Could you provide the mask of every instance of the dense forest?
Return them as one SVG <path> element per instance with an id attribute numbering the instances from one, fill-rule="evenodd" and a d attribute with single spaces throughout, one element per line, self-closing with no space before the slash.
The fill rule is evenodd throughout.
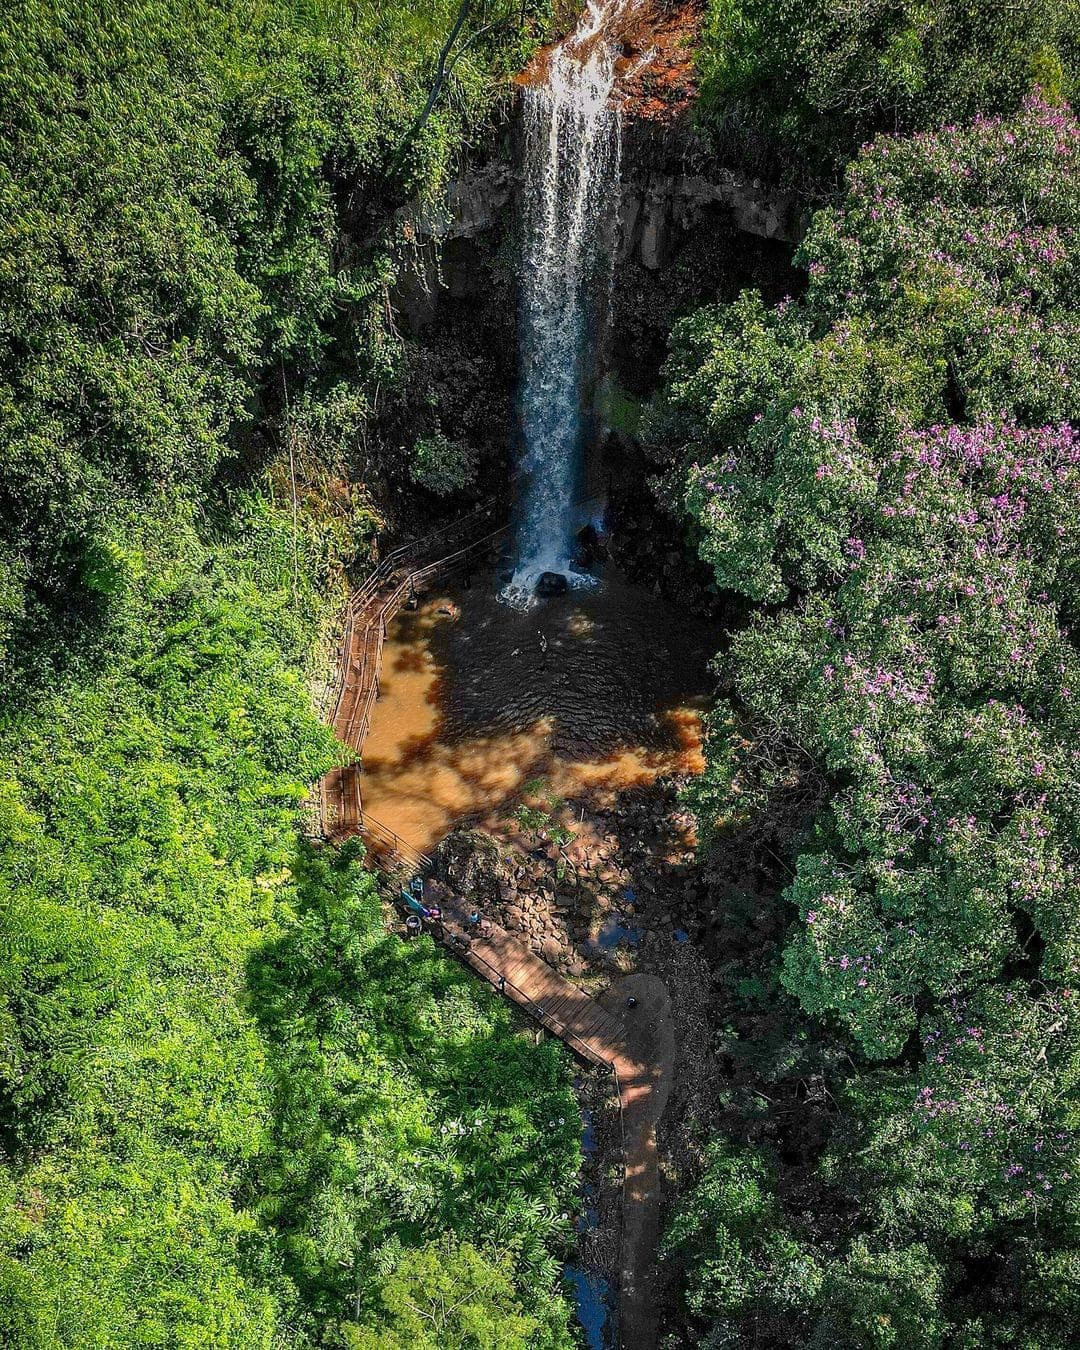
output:
<path id="1" fill-rule="evenodd" d="M 432 946 L 390 936 L 362 846 L 309 843 L 310 784 L 347 757 L 322 717 L 336 614 L 371 554 L 397 484 L 420 485 L 427 509 L 468 486 L 473 458 L 427 406 L 407 437 L 426 358 L 394 322 L 402 207 L 440 202 L 457 167 L 507 112 L 511 80 L 575 7 L 539 0 L 10 1 L 0 16 L 0 813 L 0 1344 L 16 1347 L 568 1347 L 580 1342 L 558 1269 L 569 1247 L 581 1132 L 570 1058 L 558 1043 L 523 1035 L 515 1012 Z M 756 290 L 685 314 L 639 433 L 661 513 L 675 518 L 729 625 L 703 775 L 684 790 L 699 825 L 701 882 L 736 938 L 716 1038 L 731 1074 L 696 1175 L 679 1178 L 662 1251 L 679 1291 L 668 1345 L 1067 1350 L 1080 1329 L 1080 1049 L 1077 972 L 1080 949 L 1080 126 L 1070 106 L 1080 82 L 1080 14 L 1074 1 L 708 0 L 695 46 L 695 135 L 727 163 L 766 165 L 813 213 L 794 257 L 799 293 L 773 305 Z M 747 857 L 773 882 L 749 907 L 724 868 Z"/>
<path id="2" fill-rule="evenodd" d="M 709 769 L 688 789 L 712 857 L 738 846 L 771 861 L 778 888 L 734 975 L 727 1045 L 735 1065 L 729 1136 L 710 1141 L 706 1171 L 669 1229 L 668 1250 L 685 1264 L 687 1305 L 706 1345 L 1066 1347 L 1080 1328 L 1077 964 L 1080 918 L 1076 719 L 1080 361 L 1080 126 L 1065 99 L 1077 80 L 1075 6 L 833 6 L 811 3 L 781 6 L 714 4 L 703 59 L 710 117 L 753 118 L 824 164 L 869 135 L 797 251 L 806 293 L 770 308 L 754 291 L 679 322 L 651 421 L 667 499 L 685 514 L 719 588 L 745 601 L 720 665 L 729 697 L 711 716 Z"/>
<path id="3" fill-rule="evenodd" d="M 542 30 L 532 7 L 487 5 L 442 97 L 421 122 L 456 4 L 82 4 L 10 4 L 0 20 L 0 145 L 3 462 L 2 1000 L 0 1343 L 20 1346 L 567 1345 L 567 1315 L 552 1263 L 577 1162 L 574 1107 L 565 1057 L 517 1036 L 507 1010 L 430 951 L 389 939 L 357 845 L 332 858 L 304 844 L 299 809 L 312 781 L 340 758 L 310 694 L 349 564 L 362 564 L 378 518 L 363 484 L 342 467 L 378 392 L 407 379 L 407 357 L 385 313 L 392 264 L 379 232 L 403 200 L 440 192 L 453 159 Z M 435 1297 L 436 1316 L 417 1315 L 414 1290 Z"/>

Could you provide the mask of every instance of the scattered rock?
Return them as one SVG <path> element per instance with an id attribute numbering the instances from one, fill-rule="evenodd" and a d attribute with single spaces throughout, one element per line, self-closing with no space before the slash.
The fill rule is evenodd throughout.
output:
<path id="1" fill-rule="evenodd" d="M 545 960 L 554 963 L 558 961 L 563 954 L 563 945 L 558 939 L 553 936 L 545 939 L 541 945 L 540 951 Z"/>

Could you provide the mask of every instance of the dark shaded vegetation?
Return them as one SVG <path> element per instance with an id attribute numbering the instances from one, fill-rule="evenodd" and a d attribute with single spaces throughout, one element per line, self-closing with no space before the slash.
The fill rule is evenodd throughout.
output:
<path id="1" fill-rule="evenodd" d="M 1080 18 L 1073 0 L 1033 0 L 1025 4 L 996 0 L 808 0 L 709 0 L 697 57 L 701 94 L 699 114 L 721 145 L 771 165 L 810 188 L 838 172 L 862 141 L 879 131 L 910 132 L 968 120 L 978 115 L 1013 111 L 1036 86 L 1051 100 L 1075 99 L 1080 68 Z"/>
<path id="2" fill-rule="evenodd" d="M 518 68 L 537 29 L 534 8 L 504 0 L 476 6 L 450 78 L 420 131 L 412 123 L 429 96 L 433 63 L 457 7 L 361 3 L 291 6 L 189 0 L 178 6 L 11 5 L 4 11 L 0 76 L 0 196 L 6 227 L 0 331 L 5 429 L 3 613 L 6 631 L 26 609 L 67 595 L 105 590 L 124 563 L 114 524 L 125 505 L 153 505 L 165 487 L 203 493 L 230 456 L 258 464 L 281 420 L 316 442 L 324 459 L 339 469 L 362 442 L 380 391 L 390 392 L 407 375 L 408 351 L 393 328 L 386 300 L 405 247 L 392 213 L 410 199 L 433 200 L 492 97 L 498 73 Z"/>

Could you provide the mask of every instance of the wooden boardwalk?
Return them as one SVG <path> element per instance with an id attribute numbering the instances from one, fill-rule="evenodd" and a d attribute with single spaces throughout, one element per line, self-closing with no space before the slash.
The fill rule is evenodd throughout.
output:
<path id="1" fill-rule="evenodd" d="M 338 665 L 338 679 L 332 705 L 326 709 L 326 719 L 334 728 L 337 738 L 356 752 L 361 753 L 378 693 L 384 643 L 389 622 L 431 578 L 468 566 L 495 546 L 509 527 L 495 524 L 495 511 L 484 506 L 439 531 L 389 553 L 350 598 L 343 613 Z M 322 836 L 339 840 L 366 831 L 362 801 L 362 766 L 357 763 L 328 773 L 319 785 L 319 817 Z"/>
<path id="2" fill-rule="evenodd" d="M 629 1069 L 621 1026 L 591 997 L 551 967 L 520 940 L 493 921 L 484 935 L 473 935 L 466 922 L 469 905 L 437 881 L 429 880 L 425 887 L 426 904 L 438 903 L 442 909 L 445 944 L 460 960 L 535 1019 L 546 1030 L 565 1042 L 580 1058 L 593 1065 L 618 1073 Z"/>
<path id="3" fill-rule="evenodd" d="M 340 679 L 337 696 L 329 720 L 339 741 L 360 753 L 369 727 L 372 706 L 377 698 L 388 602 L 410 575 L 400 570 L 388 570 L 382 575 L 377 573 L 351 598 L 345 614 L 339 663 Z M 329 837 L 339 839 L 350 837 L 362 831 L 363 818 L 360 762 L 342 768 L 330 770 L 321 783 L 323 829 Z"/>

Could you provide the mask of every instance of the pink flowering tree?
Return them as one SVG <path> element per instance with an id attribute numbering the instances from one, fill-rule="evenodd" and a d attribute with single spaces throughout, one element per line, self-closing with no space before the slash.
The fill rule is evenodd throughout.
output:
<path id="1" fill-rule="evenodd" d="M 872 498 L 874 479 L 901 438 L 912 429 L 1009 417 L 1026 426 L 1056 425 L 1072 416 L 1080 399 L 1080 248 L 1080 128 L 1072 112 L 1031 97 L 1013 120 L 992 119 L 907 139 L 880 137 L 850 167 L 842 205 L 818 214 L 799 254 L 810 278 L 804 301 L 766 310 L 759 297 L 746 293 L 733 305 L 699 311 L 677 325 L 663 394 L 653 414 L 654 437 L 675 463 L 666 487 L 698 525 L 702 556 L 714 566 L 718 583 L 758 600 L 772 600 L 835 576 L 844 544 Z"/>
<path id="2" fill-rule="evenodd" d="M 917 1082 L 901 1072 L 885 1074 L 872 1085 L 858 1117 L 872 1126 L 860 1132 L 858 1165 L 853 1169 L 848 1149 L 853 1137 L 843 1130 L 825 1163 L 826 1172 L 845 1186 L 866 1186 L 868 1179 L 901 1197 L 906 1219 L 917 1229 L 963 1238 L 986 1233 L 993 1222 L 1017 1223 L 1037 1218 L 1053 1226 L 1056 1211 L 1070 1207 L 1078 1176 L 1075 1133 L 1066 1102 L 1077 1091 L 1080 1069 L 1076 1048 L 1080 999 L 1072 992 L 1039 991 L 1034 997 L 1022 982 L 1010 982 L 943 999 L 925 1021 L 921 1035 L 926 1062 Z"/>
<path id="3" fill-rule="evenodd" d="M 909 138 L 880 137 L 850 166 L 843 202 L 817 216 L 800 253 L 809 275 L 806 297 L 768 310 L 756 296 L 688 318 L 677 331 L 665 393 L 652 414 L 655 438 L 668 457 L 667 492 L 686 511 L 699 552 L 743 614 L 723 663 L 733 698 L 713 719 L 706 773 L 688 790 L 707 846 L 763 814 L 798 782 L 812 780 L 786 895 L 791 918 L 779 978 L 804 1011 L 848 1039 L 856 1066 L 824 1174 L 859 1197 L 865 1226 L 891 1243 L 930 1241 L 944 1272 L 974 1242 L 997 1244 L 1027 1282 L 1052 1269 L 1061 1304 L 1080 1308 L 1073 1194 L 1079 1167 L 1080 1053 L 1072 990 L 1080 960 L 1080 130 L 1072 112 L 1031 97 L 1016 116 Z"/>

